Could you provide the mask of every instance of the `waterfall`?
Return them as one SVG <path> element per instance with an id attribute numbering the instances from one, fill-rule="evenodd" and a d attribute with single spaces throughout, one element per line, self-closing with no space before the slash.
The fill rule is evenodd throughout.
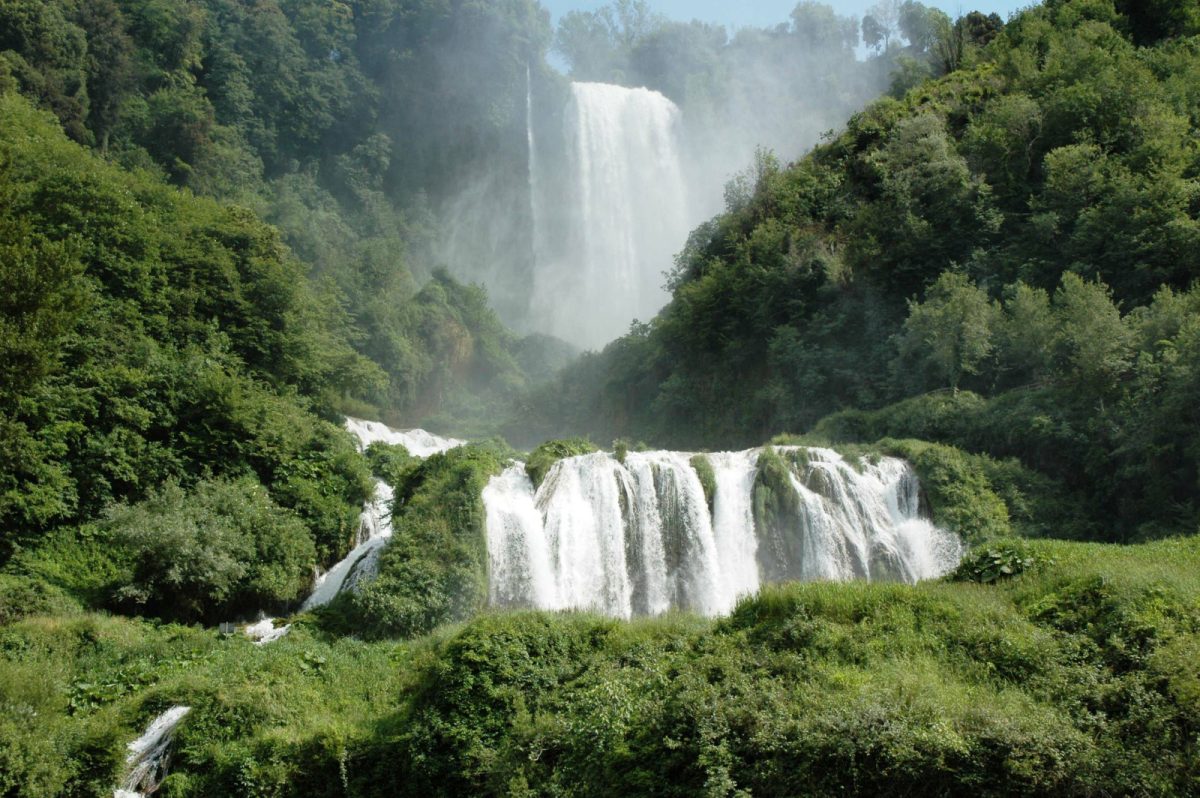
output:
<path id="1" fill-rule="evenodd" d="M 255 645 L 262 646 L 267 645 L 285 637 L 291 631 L 291 623 L 276 627 L 276 618 L 264 617 L 257 622 L 246 626 L 242 630 L 244 635 L 253 641 Z"/>
<path id="2" fill-rule="evenodd" d="M 351 418 L 347 418 L 345 428 L 358 439 L 360 449 L 364 450 L 375 442 L 404 446 L 410 454 L 416 457 L 423 458 L 465 445 L 466 441 L 438 436 L 419 429 L 403 431 L 392 429 L 381 423 Z"/>
<path id="3" fill-rule="evenodd" d="M 779 447 L 773 453 L 787 463 L 786 480 L 770 485 L 759 463 L 764 450 L 705 455 L 711 468 L 711 505 L 692 455 L 672 452 L 629 453 L 623 463 L 605 452 L 565 459 L 554 465 L 537 491 L 519 462 L 491 480 L 483 496 L 487 517 L 491 602 L 496 606 L 553 610 L 584 609 L 624 618 L 681 609 L 712 616 L 729 612 L 740 597 L 754 593 L 763 582 L 788 579 L 827 580 L 868 579 L 911 582 L 939 576 L 954 568 L 962 554 L 959 540 L 919 516 L 920 486 L 908 463 L 894 458 L 849 462 L 831 450 Z"/>
<path id="4" fill-rule="evenodd" d="M 534 151 L 532 113 L 529 126 L 531 191 L 534 195 L 535 265 L 532 311 L 534 327 L 584 347 L 595 348 L 623 334 L 633 319 L 650 319 L 667 301 L 662 276 L 686 241 L 690 226 L 680 150 L 680 110 L 659 92 L 595 83 L 574 83 L 564 120 L 565 158 L 563 169 L 569 190 L 551 223 L 540 205 L 544 183 Z"/>
<path id="5" fill-rule="evenodd" d="M 542 247 L 545 236 L 542 205 L 546 202 L 540 183 L 542 170 L 537 148 L 537 139 L 535 131 L 535 122 L 533 88 L 531 66 L 526 64 L 526 128 L 528 165 L 527 172 L 530 218 L 530 254 L 534 265 L 546 259 Z"/>
<path id="6" fill-rule="evenodd" d="M 114 791 L 114 798 L 141 798 L 156 791 L 165 777 L 169 759 L 169 748 L 175 729 L 191 708 L 184 706 L 174 706 L 155 719 L 138 739 L 129 744 L 126 765 L 128 773 L 121 787 Z"/>
<path id="7" fill-rule="evenodd" d="M 313 591 L 300 608 L 305 611 L 328 605 L 342 590 L 351 589 L 362 582 L 368 581 L 376 575 L 379 554 L 393 534 L 391 511 L 394 496 L 392 488 L 381 480 L 376 480 L 373 495 L 365 504 L 359 520 L 354 549 L 342 560 L 316 579 Z M 401 431 L 392 429 L 378 422 L 347 418 L 346 427 L 358 440 L 360 450 L 365 450 L 371 444 L 377 442 L 402 445 L 414 456 L 423 458 L 464 445 L 465 441 L 437 436 L 420 429 Z"/>

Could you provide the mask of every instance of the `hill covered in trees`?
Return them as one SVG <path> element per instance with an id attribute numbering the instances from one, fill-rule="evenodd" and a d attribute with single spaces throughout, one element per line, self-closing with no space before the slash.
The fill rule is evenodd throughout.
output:
<path id="1" fill-rule="evenodd" d="M 1195 279 L 1199 276 L 1200 67 L 1195 10 L 1190 5 L 1052 1 L 1012 19 L 989 43 L 963 46 L 945 76 L 872 104 L 805 158 L 786 167 L 768 154 L 727 193 L 727 211 L 695 231 L 669 279 L 674 299 L 658 317 L 568 369 L 557 385 L 530 399 L 529 425 L 515 427 L 531 437 L 588 432 L 601 441 L 621 436 L 667 445 L 708 448 L 751 444 L 785 429 L 843 442 L 909 435 L 1021 461 L 1083 494 L 1096 524 L 1118 539 L 1195 529 L 1200 520 L 1195 413 L 1197 347 Z"/>
<path id="2" fill-rule="evenodd" d="M 1051 0 L 1006 22 L 975 13 L 955 20 L 915 2 L 884 4 L 860 25 L 807 1 L 779 29 L 736 33 L 655 18 L 638 2 L 568 16 L 556 32 L 534 2 L 123 0 L 0 1 L 0 794 L 18 796 L 109 796 L 127 773 L 128 743 L 171 706 L 192 708 L 175 733 L 161 796 L 584 795 L 1198 795 L 1200 487 L 1200 6 L 1195 1 Z M 718 620 L 677 613 L 629 622 L 575 613 L 502 612 L 489 607 L 486 485 L 520 456 L 539 483 L 561 458 L 595 452 L 589 434 L 623 464 L 638 441 L 708 450 L 745 445 L 827 443 L 856 458 L 905 457 L 920 482 L 919 509 L 972 546 L 955 572 L 921 584 L 770 584 Z M 859 107 L 876 86 L 891 88 L 803 159 L 786 165 L 766 152 L 725 190 L 726 211 L 693 233 L 669 278 L 673 299 L 661 315 L 553 376 L 571 354 L 559 341 L 507 331 L 479 289 L 438 268 L 458 190 L 482 174 L 525 180 L 528 99 L 563 89 L 543 63 L 552 38 L 577 78 L 647 83 L 706 120 L 773 97 L 786 120 L 811 86 L 830 114 Z M 392 487 L 394 535 L 375 563 L 375 578 L 320 610 L 291 614 L 289 636 L 262 647 L 215 624 L 297 608 L 315 573 L 349 551 L 373 478 Z M 498 439 L 418 460 L 394 445 L 359 452 L 340 424 L 348 412 L 436 422 L 463 435 L 503 430 L 522 444 L 557 436 L 525 457 Z M 787 498 L 804 451 L 764 448 L 753 470 L 751 522 L 797 520 Z M 529 255 L 521 195 L 483 192 L 513 220 L 491 242 L 516 259 Z M 713 462 L 688 455 L 680 468 L 699 479 L 697 514 L 713 511 Z M 778 94 L 773 68 L 800 77 Z M 860 34 L 873 55 L 854 57 Z"/>

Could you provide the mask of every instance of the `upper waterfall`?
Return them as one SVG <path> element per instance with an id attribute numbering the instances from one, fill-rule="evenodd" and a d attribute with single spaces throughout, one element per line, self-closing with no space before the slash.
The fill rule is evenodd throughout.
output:
<path id="1" fill-rule="evenodd" d="M 959 539 L 920 516 L 920 486 L 908 463 L 892 458 L 849 462 L 829 449 L 782 448 L 700 456 L 670 452 L 628 453 L 623 462 L 601 452 L 558 461 L 537 491 L 519 462 L 491 481 L 485 493 L 492 604 L 500 606 L 528 606 L 547 610 L 588 609 L 619 617 L 658 614 L 676 608 L 716 616 L 730 611 L 740 597 L 756 592 L 762 583 L 787 579 L 820 580 L 872 579 L 913 582 L 942 575 L 954 567 L 962 554 Z"/>
<path id="2" fill-rule="evenodd" d="M 532 306 L 533 326 L 589 349 L 600 346 L 626 332 L 632 319 L 649 319 L 666 303 L 663 274 L 671 268 L 674 254 L 683 248 L 689 231 L 688 197 L 680 149 L 680 111 L 669 99 L 655 91 L 595 83 L 574 83 L 564 120 L 566 191 L 552 200 L 546 198 L 549 183 L 530 131 L 530 188 L 533 203 L 535 267 Z"/>

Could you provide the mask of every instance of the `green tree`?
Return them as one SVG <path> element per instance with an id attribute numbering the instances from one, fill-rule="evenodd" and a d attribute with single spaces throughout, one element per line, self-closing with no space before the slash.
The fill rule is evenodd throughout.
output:
<path id="1" fill-rule="evenodd" d="M 1112 297 L 1108 287 L 1100 283 L 1086 281 L 1072 272 L 1063 275 L 1061 287 L 1054 294 L 1054 309 L 1057 325 L 1053 348 L 1057 369 L 1069 380 L 1087 391 L 1089 396 L 1103 397 L 1110 394 L 1129 373 L 1133 358 L 1132 335 Z"/>
<path id="2" fill-rule="evenodd" d="M 300 518 L 274 504 L 263 487 L 250 478 L 232 482 L 204 481 L 188 491 L 170 482 L 137 505 L 115 507 L 106 515 L 105 526 L 121 557 L 130 560 L 132 571 L 130 582 L 116 589 L 113 600 L 120 606 L 135 612 L 185 622 L 223 620 L 280 606 L 299 598 L 309 585 L 316 554 L 311 536 Z"/>
<path id="3" fill-rule="evenodd" d="M 986 293 L 971 283 L 966 276 L 955 272 L 945 272 L 929 290 L 924 302 L 910 302 L 910 312 L 899 341 L 900 358 L 897 369 L 903 381 L 912 377 L 904 372 L 913 365 L 942 385 L 957 391 L 964 377 L 978 375 L 993 354 L 995 334 L 999 319 L 999 310 L 989 299 Z"/>

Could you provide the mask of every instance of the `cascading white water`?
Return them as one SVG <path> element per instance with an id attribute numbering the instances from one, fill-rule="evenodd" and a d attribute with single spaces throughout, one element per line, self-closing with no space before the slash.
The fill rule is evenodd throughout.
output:
<path id="1" fill-rule="evenodd" d="M 369 421 L 352 418 L 347 418 L 345 428 L 359 440 L 359 449 L 364 450 L 375 442 L 404 446 L 410 454 L 416 457 L 423 458 L 465 445 L 465 441 L 457 439 L 441 437 L 420 429 L 404 430 L 404 431 L 392 429 L 379 422 Z"/>
<path id="2" fill-rule="evenodd" d="M 392 488 L 381 480 L 376 480 L 373 497 L 366 502 L 360 516 L 355 548 L 341 561 L 317 578 L 312 594 L 304 601 L 301 610 L 305 611 L 326 605 L 341 592 L 376 576 L 379 553 L 393 535 L 391 508 L 394 496 Z M 376 442 L 402 445 L 414 456 L 423 458 L 465 445 L 465 441 L 437 436 L 420 429 L 401 431 L 392 429 L 381 423 L 347 418 L 346 429 L 357 437 L 361 451 Z"/>
<path id="3" fill-rule="evenodd" d="M 666 303 L 662 274 L 670 269 L 674 254 L 683 248 L 690 228 L 688 198 L 680 154 L 680 110 L 660 92 L 595 83 L 574 83 L 565 116 L 567 208 L 559 210 L 550 224 L 541 210 L 543 181 L 530 127 L 530 178 L 533 197 L 535 270 L 532 309 L 533 326 L 583 347 L 595 348 L 624 333 L 634 318 L 649 319 Z"/>
<path id="4" fill-rule="evenodd" d="M 156 718 L 139 738 L 128 745 L 126 764 L 128 773 L 121 787 L 114 791 L 114 798 L 142 798 L 156 791 L 166 774 L 170 743 L 175 730 L 184 717 L 190 712 L 190 707 L 174 706 Z"/>
<path id="5" fill-rule="evenodd" d="M 246 626 L 242 630 L 243 634 L 253 641 L 255 645 L 262 646 L 272 643 L 288 635 L 291 629 L 291 623 L 276 627 L 276 618 L 264 617 L 257 622 Z"/>
<path id="6" fill-rule="evenodd" d="M 497 606 L 525 606 L 548 610 L 587 609 L 618 617 L 659 614 L 675 607 L 713 616 L 729 612 L 740 597 L 755 592 L 763 582 L 778 579 L 877 579 L 912 582 L 941 575 L 955 566 L 962 554 L 959 539 L 919 516 L 919 483 L 906 462 L 890 458 L 852 464 L 831 450 L 781 447 L 777 453 L 796 456 L 787 481 L 789 515 L 768 525 L 755 519 L 754 502 L 762 450 L 706 455 L 713 474 L 712 508 L 690 454 L 666 452 L 629 453 L 623 464 L 604 452 L 558 461 L 536 492 L 521 463 L 514 464 L 490 483 L 483 496 L 487 512 L 491 602 Z"/>

